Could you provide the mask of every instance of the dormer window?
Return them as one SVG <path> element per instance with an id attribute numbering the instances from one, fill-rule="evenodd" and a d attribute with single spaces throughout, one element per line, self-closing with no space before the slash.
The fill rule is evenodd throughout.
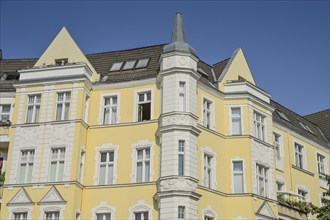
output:
<path id="1" fill-rule="evenodd" d="M 67 64 L 68 62 L 68 58 L 63 58 L 59 59 L 55 59 L 55 65 L 58 66 L 63 66 Z"/>
<path id="2" fill-rule="evenodd" d="M 134 66 L 136 62 L 136 60 L 132 60 L 130 61 L 126 61 L 124 66 L 123 66 L 122 70 L 128 70 L 133 69 Z"/>
<path id="3" fill-rule="evenodd" d="M 281 118 L 289 122 L 291 121 L 286 117 L 286 115 L 285 114 L 278 110 L 274 110 L 278 113 L 278 116 L 279 114 Z"/>
<path id="4" fill-rule="evenodd" d="M 110 72 L 115 71 L 119 71 L 121 68 L 123 64 L 123 62 L 117 62 L 113 64 L 110 70 Z"/>
<path id="5" fill-rule="evenodd" d="M 298 123 L 301 125 L 302 128 L 303 126 L 304 130 L 309 131 L 307 132 L 313 133 L 313 132 L 308 126 L 301 122 Z"/>
<path id="6" fill-rule="evenodd" d="M 135 68 L 137 69 L 140 68 L 144 68 L 148 65 L 149 59 L 150 58 L 145 58 L 147 59 L 142 59 L 138 60 L 138 62 Z"/>

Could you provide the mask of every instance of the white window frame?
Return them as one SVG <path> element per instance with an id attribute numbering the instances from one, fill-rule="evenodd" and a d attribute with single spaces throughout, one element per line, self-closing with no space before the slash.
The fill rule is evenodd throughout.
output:
<path id="1" fill-rule="evenodd" d="M 50 219 L 50 220 L 54 220 L 59 219 L 60 213 L 60 211 L 56 210 L 57 211 L 50 210 L 52 211 L 45 211 L 44 215 L 45 213 L 45 220 L 47 219 L 47 214 L 53 213 L 52 214 L 52 215 Z M 58 217 L 56 219 L 56 216 L 53 216 L 58 213 Z"/>
<path id="2" fill-rule="evenodd" d="M 256 175 L 257 195 L 263 196 L 264 197 L 268 197 L 270 192 L 269 193 L 270 188 L 269 173 L 270 172 L 269 167 L 264 165 L 265 164 L 256 163 Z M 259 172 L 259 168 L 260 166 L 262 172 L 260 175 Z M 262 179 L 262 185 L 261 187 L 260 184 L 260 179 Z M 261 188 L 262 187 L 263 187 L 264 191 L 262 192 L 260 192 Z"/>
<path id="3" fill-rule="evenodd" d="M 78 175 L 78 181 L 83 184 L 84 180 L 85 163 L 86 151 L 83 149 L 81 149 L 80 154 L 80 161 Z"/>
<path id="4" fill-rule="evenodd" d="M 67 152 L 65 151 L 67 151 L 66 147 L 55 147 L 50 149 L 50 160 L 49 177 L 49 181 L 51 182 L 59 182 L 63 181 L 65 173 L 66 156 Z M 52 181 L 51 178 L 51 176 L 52 164 L 54 162 L 56 163 L 55 180 Z M 61 177 L 60 178 L 59 173 L 60 163 L 63 162 L 63 176 Z M 53 158 L 53 150 L 57 150 L 58 152 L 57 158 Z M 64 149 L 64 158 L 61 158 L 61 150 Z"/>
<path id="5" fill-rule="evenodd" d="M 94 208 L 91 209 L 91 213 L 92 213 L 91 219 L 95 219 L 96 220 L 97 218 L 97 214 L 108 213 L 110 213 L 111 220 L 115 220 L 115 216 L 116 208 L 113 207 L 108 204 L 107 201 L 101 201 L 99 205 Z"/>
<path id="6" fill-rule="evenodd" d="M 179 205 L 178 208 L 178 220 L 182 220 L 186 219 L 186 207 L 181 205 Z"/>
<path id="7" fill-rule="evenodd" d="M 254 109 L 253 117 L 254 123 L 255 137 L 258 139 L 266 142 L 267 138 L 266 139 L 267 134 L 266 129 L 266 119 L 267 119 L 265 115 L 255 110 Z M 257 119 L 260 118 L 260 120 Z"/>
<path id="8" fill-rule="evenodd" d="M 13 212 L 13 219 L 17 220 L 15 219 L 22 220 L 27 220 L 28 218 L 27 219 L 28 213 L 29 212 L 25 211 L 23 212 Z M 16 214 L 20 214 L 19 218 L 16 218 L 15 216 Z M 23 215 L 25 214 L 26 215 L 25 218 L 23 218 L 25 217 L 20 215 L 24 214 Z"/>
<path id="9" fill-rule="evenodd" d="M 320 177 L 321 176 L 325 176 L 327 173 L 327 165 L 326 167 L 327 163 L 326 156 L 318 152 L 316 153 L 317 163 L 317 171 Z M 322 158 L 322 160 L 319 159 Z M 322 168 L 324 170 L 321 170 Z M 321 169 L 320 168 L 321 166 Z"/>
<path id="10" fill-rule="evenodd" d="M 299 168 L 302 169 L 306 170 L 307 168 L 306 157 L 305 150 L 306 150 L 304 145 L 296 141 L 294 141 L 294 145 L 293 149 L 294 153 L 294 165 Z M 295 150 L 300 149 L 301 147 L 301 152 Z M 297 155 L 302 157 L 301 158 L 297 157 Z M 301 167 L 300 165 L 301 162 Z M 298 163 L 300 164 L 297 164 Z"/>
<path id="11" fill-rule="evenodd" d="M 56 106 L 55 121 L 65 120 L 69 120 L 70 112 L 70 107 L 71 95 L 71 91 L 60 91 L 62 92 L 57 92 Z M 61 111 L 62 112 L 58 112 L 58 106 L 60 105 L 62 106 Z M 60 95 L 63 95 L 63 100 L 59 100 Z M 66 114 L 67 111 L 67 116 Z M 59 118 L 58 116 L 59 114 Z"/>
<path id="12" fill-rule="evenodd" d="M 100 125 L 104 125 L 104 104 L 105 98 L 110 97 L 118 96 L 117 97 L 117 117 L 116 124 L 119 123 L 120 123 L 120 93 L 107 93 L 105 94 L 101 94 L 99 104 L 99 111 L 98 124 Z M 109 124 L 111 124 L 110 122 Z"/>
<path id="13" fill-rule="evenodd" d="M 285 156 L 284 155 L 283 138 L 283 134 L 280 133 L 276 131 L 273 131 L 273 139 L 274 153 L 276 169 L 283 171 L 284 171 L 284 160 Z M 278 141 L 275 140 L 275 136 L 279 137 L 278 138 Z M 276 148 L 280 149 L 278 150 L 280 151 L 276 152 Z"/>
<path id="14" fill-rule="evenodd" d="M 131 183 L 137 183 L 137 160 L 137 150 L 141 149 L 150 148 L 150 157 L 149 164 L 150 168 L 149 173 L 149 182 L 153 180 L 153 166 L 154 148 L 154 143 L 147 140 L 142 140 L 137 143 L 132 145 L 131 155 L 132 167 L 132 171 L 130 176 L 131 178 Z M 145 182 L 146 181 L 142 181 L 141 183 Z M 145 172 L 144 170 L 143 172 Z M 142 177 L 144 177 L 143 175 Z"/>
<path id="15" fill-rule="evenodd" d="M 31 94 L 27 95 L 27 103 L 26 114 L 26 118 L 25 122 L 28 123 L 37 123 L 39 121 L 40 111 L 41 107 L 40 109 L 41 101 L 42 97 L 40 93 L 36 94 Z M 28 121 L 28 117 L 29 107 L 32 107 L 32 112 L 31 121 Z M 32 98 L 33 96 L 33 101 L 31 104 L 29 101 L 31 96 Z M 39 95 L 39 103 L 37 98 Z M 39 109 L 38 111 L 36 110 L 37 108 Z"/>
<path id="16" fill-rule="evenodd" d="M 297 195 L 299 195 L 298 197 L 298 201 L 303 202 L 309 202 L 310 200 L 309 194 L 309 190 L 304 186 L 300 185 L 297 185 Z M 302 195 L 298 192 L 302 192 L 305 193 L 305 194 L 304 198 L 306 199 L 303 199 L 303 195 Z"/>
<path id="17" fill-rule="evenodd" d="M 273 132 L 273 142 L 275 155 L 275 159 L 278 161 L 282 159 L 281 156 L 282 152 L 281 145 L 281 135 L 275 132 Z"/>
<path id="18" fill-rule="evenodd" d="M 214 220 L 218 219 L 217 213 L 216 213 L 212 207 L 213 206 L 208 205 L 210 206 L 208 206 L 202 210 L 202 220 L 206 220 L 206 218 L 208 218 Z"/>
<path id="19" fill-rule="evenodd" d="M 45 204 L 40 204 L 40 213 L 39 220 L 45 220 L 46 218 L 46 212 L 59 212 L 59 219 L 64 219 L 63 213 L 65 208 L 65 204 L 52 205 L 52 204 L 47 205 Z"/>
<path id="20" fill-rule="evenodd" d="M 115 157 L 115 152 L 113 151 L 100 151 L 99 154 L 100 154 L 99 156 L 100 160 L 98 161 L 99 171 L 98 177 L 99 183 L 99 185 L 111 185 L 113 184 L 114 174 L 115 162 L 116 164 Z M 101 170 L 101 166 L 105 166 L 105 176 L 104 183 L 100 183 Z M 113 172 L 112 173 L 112 178 L 110 182 L 109 181 L 108 176 L 109 178 L 109 166 L 110 166 L 112 165 Z M 102 154 L 106 154 L 106 160 L 105 162 L 101 162 Z M 110 161 L 110 153 L 113 153 L 113 161 Z"/>
<path id="21" fill-rule="evenodd" d="M 143 89 L 135 90 L 134 92 L 135 96 L 134 94 L 133 115 L 133 121 L 135 122 L 139 122 L 138 119 L 139 119 L 138 114 L 139 113 L 138 108 L 138 104 L 143 103 L 149 103 L 147 102 L 139 102 L 139 94 L 144 93 L 150 92 L 151 93 L 150 108 L 150 120 L 145 120 L 148 121 L 153 120 L 154 118 L 154 89 L 152 88 L 147 88 Z"/>
<path id="22" fill-rule="evenodd" d="M 185 145 L 185 140 L 179 140 L 178 143 L 178 175 L 180 176 L 184 176 L 185 174 L 185 147 L 186 143 Z M 182 157 L 183 163 L 182 161 L 183 165 L 181 168 L 180 164 L 180 160 Z"/>
<path id="23" fill-rule="evenodd" d="M 150 147 L 146 147 L 142 148 L 137 148 L 136 151 L 136 183 L 150 182 L 150 170 L 151 170 L 150 166 L 151 152 Z M 142 163 L 142 166 L 141 181 L 138 181 L 138 175 L 137 173 L 138 163 Z M 149 165 L 149 177 L 147 180 L 146 175 L 146 166 L 147 162 Z M 142 151 L 142 159 L 139 159 L 138 156 L 138 152 L 141 151 Z M 149 151 L 149 158 L 147 158 L 147 151 Z"/>
<path id="24" fill-rule="evenodd" d="M 204 153 L 204 158 L 203 162 L 204 172 L 203 177 L 204 175 L 204 186 L 208 188 L 211 188 L 213 180 L 213 165 L 212 167 L 213 161 L 213 156 Z"/>
<path id="25" fill-rule="evenodd" d="M 135 220 L 135 213 L 148 212 L 148 219 L 151 220 L 152 218 L 152 213 L 153 207 L 145 202 L 144 200 L 139 200 L 137 203 L 132 206 L 129 207 L 129 220 Z"/>
<path id="26" fill-rule="evenodd" d="M 201 170 L 202 174 L 202 185 L 207 188 L 214 189 L 216 189 L 217 185 L 216 176 L 216 154 L 211 147 L 203 147 L 202 150 L 201 158 L 202 164 Z M 206 180 L 207 177 L 205 172 L 205 168 L 211 169 L 210 178 L 210 182 L 209 184 Z M 205 157 L 209 157 L 211 158 L 211 162 L 210 166 L 205 167 L 206 164 Z M 208 183 L 208 187 L 207 185 Z"/>
<path id="27" fill-rule="evenodd" d="M 18 207 L 15 205 L 9 205 L 8 203 L 8 212 L 9 214 L 8 219 L 14 219 L 14 213 L 27 213 L 27 218 L 25 219 L 29 220 L 33 218 L 31 216 L 32 214 L 33 205 L 28 205 L 20 204 L 20 206 Z"/>
<path id="28" fill-rule="evenodd" d="M 231 162 L 232 184 L 231 182 L 232 193 L 244 193 L 246 192 L 245 177 L 245 164 L 243 159 L 241 158 L 235 158 L 231 160 Z M 235 192 L 235 180 L 234 176 L 237 175 L 242 175 L 242 184 L 243 192 Z M 241 162 L 242 164 L 242 171 L 235 171 L 234 168 L 234 163 L 237 162 Z"/>
<path id="29" fill-rule="evenodd" d="M 95 171 L 93 179 L 94 181 L 94 185 L 99 185 L 99 175 L 100 169 L 99 171 L 100 164 L 99 166 L 101 152 L 110 152 L 110 151 L 114 152 L 114 159 L 113 176 L 113 180 L 112 184 L 116 184 L 117 176 L 117 162 L 119 157 L 118 153 L 119 145 L 114 145 L 110 143 L 108 143 L 101 146 L 97 147 L 96 146 L 95 155 L 95 159 L 94 157 L 95 163 Z"/>
<path id="30" fill-rule="evenodd" d="M 186 82 L 184 81 L 179 81 L 179 111 L 184 112 L 186 111 Z"/>
<path id="31" fill-rule="evenodd" d="M 209 129 L 213 129 L 214 127 L 214 118 L 213 120 L 214 114 L 214 101 L 206 97 L 203 97 L 202 100 L 202 125 L 207 128 Z M 207 108 L 208 105 L 206 104 L 209 104 L 209 108 Z"/>
<path id="32" fill-rule="evenodd" d="M 0 122 L 5 120 L 3 118 L 4 116 L 8 116 L 8 119 L 10 122 L 11 118 L 11 112 L 12 106 L 9 102 L 8 104 L 0 104 Z M 9 106 L 9 112 L 5 112 L 4 114 L 3 110 L 4 106 Z"/>
<path id="33" fill-rule="evenodd" d="M 231 135 L 241 135 L 243 134 L 242 117 L 242 108 L 238 106 L 234 106 L 230 108 L 230 115 L 231 121 L 230 119 L 231 130 L 230 128 L 231 132 Z M 233 126 L 234 123 L 232 122 L 235 120 L 239 120 L 240 130 L 240 132 L 238 133 L 234 133 Z M 239 109 L 240 115 L 238 116 L 234 116 L 233 113 L 233 109 Z"/>
<path id="34" fill-rule="evenodd" d="M 85 97 L 85 104 L 84 113 L 83 117 L 85 122 L 88 123 L 89 114 L 90 100 L 90 95 L 86 94 Z"/>
<path id="35" fill-rule="evenodd" d="M 112 96 L 104 96 L 103 98 L 103 102 L 102 113 L 103 111 L 102 118 L 102 123 L 103 125 L 110 124 L 117 124 L 118 122 L 118 96 L 114 95 Z M 106 109 L 109 109 L 109 114 L 108 123 L 106 123 L 106 120 L 105 115 Z M 108 99 L 110 100 L 110 104 L 108 105 L 105 104 L 106 99 Z M 116 110 L 115 116 L 113 113 L 113 109 L 117 109 Z M 116 104 L 113 104 L 114 97 L 116 100 Z M 113 116 L 115 120 L 113 123 Z"/>
<path id="36" fill-rule="evenodd" d="M 24 149 L 20 150 L 20 158 L 19 165 L 18 180 L 17 178 L 18 183 L 31 183 L 34 170 L 33 171 L 34 167 L 35 153 L 36 152 L 35 149 Z M 22 170 L 22 164 L 24 164 L 26 165 L 24 177 L 24 181 L 22 182 L 20 181 L 20 177 Z M 27 160 L 25 161 L 23 161 L 23 152 L 27 152 Z M 31 176 L 27 173 L 28 167 L 29 167 L 32 166 Z M 31 152 L 33 152 L 33 158 L 31 161 Z M 29 181 L 28 178 L 31 178 Z"/>
<path id="37" fill-rule="evenodd" d="M 277 179 L 276 180 L 276 188 L 277 196 L 283 198 L 281 199 L 285 199 L 286 198 L 284 194 L 281 194 L 281 193 L 286 191 L 286 189 L 285 182 L 281 180 Z M 282 188 L 279 192 L 278 186 L 278 182 L 282 187 Z"/>

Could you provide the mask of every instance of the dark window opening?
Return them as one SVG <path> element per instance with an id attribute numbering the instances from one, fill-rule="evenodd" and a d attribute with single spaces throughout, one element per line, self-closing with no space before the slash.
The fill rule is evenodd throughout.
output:
<path id="1" fill-rule="evenodd" d="M 142 104 L 138 104 L 138 121 L 143 121 L 152 119 L 151 118 L 151 103 L 140 103 Z"/>
<path id="2" fill-rule="evenodd" d="M 58 66 L 63 66 L 67 64 L 68 62 L 68 58 L 63 58 L 59 59 L 55 59 L 55 65 Z"/>

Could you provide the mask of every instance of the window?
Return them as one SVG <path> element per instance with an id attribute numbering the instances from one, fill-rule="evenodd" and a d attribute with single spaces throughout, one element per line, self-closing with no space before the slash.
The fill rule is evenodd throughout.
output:
<path id="1" fill-rule="evenodd" d="M 32 175 L 34 158 L 35 151 L 33 150 L 25 150 L 21 151 L 20 169 L 19 174 L 19 183 L 30 183 Z"/>
<path id="2" fill-rule="evenodd" d="M 136 168 L 136 182 L 148 182 L 150 177 L 150 148 L 146 148 L 142 149 L 138 149 L 136 150 L 137 156 L 137 158 L 136 163 L 137 161 Z"/>
<path id="3" fill-rule="evenodd" d="M 303 146 L 297 143 L 295 143 L 295 165 L 300 168 L 303 169 L 304 169 L 303 160 L 304 159 L 303 156 Z"/>
<path id="4" fill-rule="evenodd" d="M 265 117 L 260 114 L 256 112 L 254 112 L 254 117 L 255 133 L 255 137 L 261 140 L 265 141 L 265 127 L 264 120 L 265 122 Z"/>
<path id="5" fill-rule="evenodd" d="M 307 202 L 307 198 L 308 192 L 304 190 L 300 189 L 298 189 L 298 196 L 299 194 L 298 200 L 301 202 Z"/>
<path id="6" fill-rule="evenodd" d="M 280 134 L 274 133 L 273 132 L 274 142 L 275 157 L 277 160 L 281 160 L 281 156 L 280 141 L 280 137 L 282 136 L 278 135 Z"/>
<path id="7" fill-rule="evenodd" d="M 211 188 L 213 179 L 212 172 L 213 172 L 212 165 L 213 161 L 213 157 L 209 155 L 205 154 L 204 155 L 204 186 L 210 188 Z"/>
<path id="8" fill-rule="evenodd" d="M 60 212 L 58 211 L 51 211 L 49 212 L 45 212 L 46 220 L 59 220 L 59 218 Z"/>
<path id="9" fill-rule="evenodd" d="M 4 122 L 9 121 L 10 117 L 10 107 L 12 106 L 8 105 L 0 105 L 0 123 L 1 121 Z"/>
<path id="10" fill-rule="evenodd" d="M 84 120 L 87 124 L 88 120 L 89 106 L 89 104 L 90 98 L 87 94 L 85 98 L 85 103 L 84 116 Z"/>
<path id="11" fill-rule="evenodd" d="M 99 220 L 110 220 L 111 218 L 111 213 L 97 213 L 96 215 L 96 219 Z"/>
<path id="12" fill-rule="evenodd" d="M 178 219 L 183 220 L 185 219 L 185 206 L 178 206 Z"/>
<path id="13" fill-rule="evenodd" d="M 113 124 L 117 123 L 117 96 L 113 96 L 109 97 L 105 97 L 104 99 L 103 114 L 103 124 Z"/>
<path id="14" fill-rule="evenodd" d="M 178 175 L 183 176 L 184 174 L 184 165 L 185 165 L 184 161 L 185 141 L 183 140 L 179 140 L 178 147 Z"/>
<path id="15" fill-rule="evenodd" d="M 116 62 L 118 63 L 114 63 L 111 68 L 110 71 L 110 72 L 115 71 L 119 71 L 121 69 L 123 62 Z"/>
<path id="16" fill-rule="evenodd" d="M 14 214 L 13 212 L 14 220 L 27 220 L 27 212 L 15 212 Z"/>
<path id="17" fill-rule="evenodd" d="M 62 58 L 60 59 L 55 59 L 55 65 L 58 66 L 63 66 L 68 63 L 68 58 Z"/>
<path id="18" fill-rule="evenodd" d="M 150 120 L 151 118 L 151 92 L 150 91 L 146 92 L 138 93 L 138 119 L 139 123 L 141 121 Z"/>
<path id="19" fill-rule="evenodd" d="M 301 125 L 302 128 L 303 126 L 304 130 L 309 131 L 307 132 L 313 133 L 313 131 L 305 124 L 301 122 L 298 123 Z"/>
<path id="20" fill-rule="evenodd" d="M 318 171 L 319 175 L 324 175 L 326 174 L 325 169 L 325 156 L 321 155 L 322 154 L 317 153 L 317 159 Z"/>
<path id="21" fill-rule="evenodd" d="M 138 60 L 138 62 L 135 68 L 137 69 L 140 68 L 144 68 L 148 65 L 149 59 L 150 58 L 145 58 L 147 59 L 142 59 Z"/>
<path id="22" fill-rule="evenodd" d="M 236 108 L 231 108 L 231 114 L 232 130 L 232 135 L 240 135 L 242 134 L 241 121 L 241 108 L 238 108 L 234 107 Z"/>
<path id="23" fill-rule="evenodd" d="M 211 108 L 212 102 L 204 98 L 203 101 L 203 125 L 208 128 L 211 128 Z"/>
<path id="24" fill-rule="evenodd" d="M 63 177 L 64 170 L 65 154 L 65 148 L 56 148 L 51 150 L 51 163 L 50 176 L 50 180 L 51 182 L 58 181 L 62 181 Z"/>
<path id="25" fill-rule="evenodd" d="M 233 174 L 234 188 L 234 193 L 242 193 L 244 192 L 244 188 L 243 171 L 243 162 L 241 161 L 233 161 Z"/>
<path id="26" fill-rule="evenodd" d="M 69 92 L 62 92 L 57 94 L 57 103 L 56 116 L 56 120 L 68 120 L 69 115 L 70 101 L 70 97 L 71 93 Z"/>
<path id="27" fill-rule="evenodd" d="M 148 212 L 134 212 L 134 219 L 137 220 L 148 220 L 149 214 Z"/>
<path id="28" fill-rule="evenodd" d="M 85 151 L 82 150 L 81 152 L 80 159 L 80 163 L 79 170 L 78 179 L 80 183 L 83 183 L 84 173 L 84 169 L 85 155 Z"/>
<path id="29" fill-rule="evenodd" d="M 179 82 L 179 111 L 186 111 L 186 107 L 185 92 L 185 82 Z"/>
<path id="30" fill-rule="evenodd" d="M 41 96 L 40 94 L 36 95 L 29 95 L 28 98 L 28 103 L 27 112 L 26 123 L 34 123 L 38 122 L 40 108 L 40 104 Z"/>
<path id="31" fill-rule="evenodd" d="M 205 215 L 204 218 L 204 220 L 214 220 L 214 217 L 208 216 Z"/>
<path id="32" fill-rule="evenodd" d="M 286 117 L 286 115 L 285 114 L 278 110 L 274 110 L 280 115 L 281 118 L 289 122 L 291 121 Z"/>
<path id="33" fill-rule="evenodd" d="M 136 60 L 132 60 L 130 61 L 126 61 L 124 66 L 123 66 L 122 70 L 126 70 L 133 69 L 134 66 L 136 62 Z"/>
<path id="34" fill-rule="evenodd" d="M 262 165 L 258 164 L 257 163 L 256 168 L 257 176 L 256 174 L 257 186 L 257 194 L 261 196 L 267 197 L 268 193 L 268 179 L 267 175 L 268 171 L 268 168 Z"/>
<path id="35" fill-rule="evenodd" d="M 282 182 L 276 181 L 277 191 L 278 195 L 278 199 L 282 199 L 283 200 L 284 199 L 284 195 L 282 193 L 284 190 L 284 183 Z"/>
<path id="36" fill-rule="evenodd" d="M 114 167 L 114 152 L 112 151 L 110 152 L 100 152 L 99 172 L 99 184 L 103 185 L 106 184 L 111 184 L 113 183 Z"/>

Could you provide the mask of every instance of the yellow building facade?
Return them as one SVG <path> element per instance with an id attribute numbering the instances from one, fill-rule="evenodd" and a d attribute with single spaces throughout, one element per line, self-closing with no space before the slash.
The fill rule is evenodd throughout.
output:
<path id="1" fill-rule="evenodd" d="M 18 69 L 19 79 L 12 82 L 16 91 L 6 93 L 6 97 L 1 97 L 1 106 L 11 105 L 10 126 L 1 126 L 1 151 L 6 157 L 6 173 L 1 204 L 1 219 L 96 219 L 100 220 L 129 219 L 143 220 L 150 219 L 302 219 L 313 217 L 287 205 L 284 200 L 288 198 L 321 206 L 321 197 L 327 186 L 324 177 L 329 171 L 329 141 L 315 124 L 273 101 L 268 93 L 258 88 L 241 49 L 237 49 L 230 58 L 211 66 L 200 60 L 195 51 L 185 40 L 181 15 L 177 14 L 170 44 L 104 53 L 85 55 L 71 37 L 67 30 L 63 28 L 38 60 L 30 60 L 33 66 Z M 10 65 L 3 60 L 2 67 Z"/>

